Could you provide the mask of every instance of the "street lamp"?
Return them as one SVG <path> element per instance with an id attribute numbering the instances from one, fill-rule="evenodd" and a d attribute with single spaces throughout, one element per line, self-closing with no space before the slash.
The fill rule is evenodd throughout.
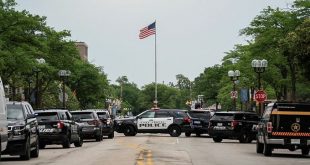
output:
<path id="1" fill-rule="evenodd" d="M 261 78 L 260 74 L 263 73 L 268 65 L 268 61 L 264 59 L 262 60 L 258 60 L 254 59 L 251 64 L 254 70 L 258 75 L 258 90 L 261 90 Z M 259 114 L 263 113 L 262 112 L 262 106 L 260 102 L 259 104 Z"/>
<path id="2" fill-rule="evenodd" d="M 62 99 L 60 95 L 60 100 L 62 101 L 63 105 L 63 109 L 67 108 L 66 107 L 66 99 L 67 101 L 65 90 L 65 79 L 71 75 L 71 71 L 67 70 L 60 70 L 58 73 L 58 74 L 62 79 Z M 68 95 L 67 96 L 68 98 Z"/>
<path id="3" fill-rule="evenodd" d="M 38 68 L 34 68 L 33 71 L 34 73 L 35 71 L 36 79 L 36 83 L 35 90 L 36 88 L 35 93 L 35 103 L 37 110 L 39 107 L 39 72 L 42 71 Z M 38 63 L 40 65 L 45 63 L 45 60 L 42 58 L 38 58 L 40 59 L 36 59 L 36 60 Z"/>
<path id="4" fill-rule="evenodd" d="M 260 74 L 264 72 L 266 67 L 267 67 L 268 63 L 268 61 L 264 59 L 262 60 L 257 60 L 256 59 L 252 60 L 252 64 L 251 62 L 253 68 L 256 73 L 258 73 L 258 90 L 262 89 L 261 88 L 261 83 L 260 78 L 261 80 Z"/>
<path id="5" fill-rule="evenodd" d="M 235 83 L 238 79 L 240 76 L 240 71 L 238 70 L 232 71 L 234 70 L 229 70 L 228 73 L 229 78 L 230 76 L 232 83 L 233 81 L 233 91 L 231 92 L 231 96 L 233 99 L 233 106 L 234 104 L 233 110 L 236 110 L 236 101 L 237 95 L 236 86 L 235 88 L 236 83 Z"/>

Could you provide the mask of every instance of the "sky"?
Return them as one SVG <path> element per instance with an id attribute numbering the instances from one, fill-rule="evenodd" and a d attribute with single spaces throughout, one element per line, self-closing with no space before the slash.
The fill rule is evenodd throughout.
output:
<path id="1" fill-rule="evenodd" d="M 102 66 L 111 83 L 116 83 L 115 81 L 118 77 L 127 76 L 128 80 L 137 84 L 138 87 L 155 82 L 155 35 L 139 40 L 139 32 L 143 27 L 147 26 L 156 20 L 157 72 L 157 82 L 167 84 L 170 82 L 176 83 L 176 74 L 182 74 L 187 77 L 192 81 L 202 73 L 205 68 L 220 64 L 226 52 L 234 49 L 234 45 L 239 44 L 245 44 L 246 36 L 239 36 L 239 31 L 248 26 L 253 19 L 264 9 L 270 6 L 274 8 L 287 8 L 288 5 L 292 4 L 293 0 L 15 0 L 18 4 L 16 9 L 21 10 L 26 10 L 33 14 L 47 17 L 47 25 L 58 31 L 63 30 L 67 30 L 71 31 L 71 40 L 81 42 L 85 42 L 88 46 L 88 58 L 89 62 L 98 66 Z"/>

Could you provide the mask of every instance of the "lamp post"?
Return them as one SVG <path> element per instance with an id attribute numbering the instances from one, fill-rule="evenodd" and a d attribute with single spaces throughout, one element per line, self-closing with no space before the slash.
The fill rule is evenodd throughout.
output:
<path id="1" fill-rule="evenodd" d="M 254 59 L 251 64 L 254 70 L 258 75 L 258 90 L 261 90 L 261 75 L 259 74 L 263 73 L 268 65 L 268 61 L 264 59 L 262 60 L 258 60 Z M 262 106 L 260 102 L 259 104 L 259 111 L 258 111 L 260 115 L 262 112 Z"/>
<path id="2" fill-rule="evenodd" d="M 35 94 L 35 105 L 38 110 L 39 106 L 39 72 L 42 71 L 38 68 L 34 68 L 36 69 L 33 69 L 34 74 L 35 72 L 36 79 Z M 39 64 L 44 64 L 45 62 L 46 61 L 42 58 L 38 58 L 40 59 L 36 59 L 36 60 L 38 63 Z"/>
<path id="3" fill-rule="evenodd" d="M 71 75 L 71 71 L 67 70 L 60 70 L 58 73 L 58 74 L 62 79 L 62 99 L 60 95 L 60 100 L 62 101 L 63 105 L 63 109 L 67 108 L 66 107 L 66 102 L 67 98 L 66 100 L 65 86 L 65 82 L 66 78 L 70 76 Z"/>
<path id="4" fill-rule="evenodd" d="M 229 78 L 230 76 L 232 83 L 233 81 L 233 91 L 231 92 L 231 96 L 233 99 L 233 110 L 236 110 L 236 100 L 237 96 L 236 85 L 235 81 L 236 82 L 240 76 L 240 71 L 238 70 L 232 71 L 234 70 L 229 70 L 228 73 Z"/>

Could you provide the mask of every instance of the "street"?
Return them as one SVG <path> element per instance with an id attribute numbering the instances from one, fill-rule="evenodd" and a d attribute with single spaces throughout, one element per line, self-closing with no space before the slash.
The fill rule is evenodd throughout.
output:
<path id="1" fill-rule="evenodd" d="M 248 144 L 241 144 L 235 140 L 225 140 L 221 143 L 214 143 L 212 139 L 206 136 L 200 137 L 193 136 L 189 138 L 185 137 L 183 133 L 178 139 L 165 134 L 138 134 L 134 137 L 126 137 L 122 134 L 116 134 L 115 139 L 105 139 L 101 142 L 97 142 L 90 140 L 85 142 L 81 148 L 75 148 L 72 144 L 70 149 L 63 149 L 61 145 L 54 145 L 46 146 L 46 149 L 41 149 L 39 158 L 33 158 L 28 161 L 21 161 L 18 157 L 6 156 L 2 157 L 1 165 L 52 165 L 73 164 L 77 165 L 81 164 L 86 165 L 113 164 L 111 165 L 225 165 L 229 164 L 248 165 L 259 165 L 263 164 L 274 165 L 289 165 L 293 164 L 304 165 L 309 164 L 310 156 L 306 157 L 301 156 L 300 150 L 293 152 L 282 150 L 276 150 L 271 157 L 265 157 L 255 152 L 255 142 Z"/>

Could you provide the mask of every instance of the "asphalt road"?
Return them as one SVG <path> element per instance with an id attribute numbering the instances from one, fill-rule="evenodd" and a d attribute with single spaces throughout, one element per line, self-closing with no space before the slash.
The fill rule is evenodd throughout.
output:
<path id="1" fill-rule="evenodd" d="M 51 145 L 46 147 L 46 149 L 40 150 L 40 154 L 39 158 L 34 158 L 28 161 L 21 161 L 18 157 L 8 156 L 2 156 L 1 165 L 88 165 L 100 165 L 104 164 L 109 165 L 229 165 L 233 164 L 244 165 L 260 165 L 264 164 L 271 165 L 309 165 L 310 161 L 310 156 L 305 157 L 301 155 L 300 150 L 292 152 L 284 150 L 275 150 L 272 157 L 265 157 L 260 154 L 256 154 L 255 149 L 255 143 L 247 144 L 241 144 L 237 141 L 233 140 L 225 140 L 221 143 L 214 143 L 211 138 L 203 137 L 194 137 L 187 138 L 182 134 L 179 138 L 174 138 L 164 134 L 139 134 L 134 137 L 126 137 L 121 134 L 116 134 L 115 139 L 105 139 L 101 142 L 89 141 L 85 142 L 81 148 L 75 148 L 72 144 L 70 149 L 64 149 L 59 145 Z"/>

